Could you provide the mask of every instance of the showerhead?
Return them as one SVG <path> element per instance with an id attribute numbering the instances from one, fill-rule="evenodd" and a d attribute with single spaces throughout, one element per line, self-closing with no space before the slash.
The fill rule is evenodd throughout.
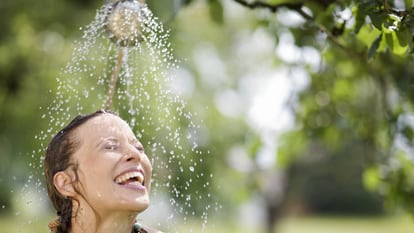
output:
<path id="1" fill-rule="evenodd" d="M 142 35 L 143 22 L 145 21 L 147 6 L 143 1 L 131 0 L 119 0 L 108 4 L 111 4 L 108 13 L 106 17 L 105 26 L 108 36 L 112 41 L 120 46 L 127 47 L 135 46 L 142 41 Z"/>

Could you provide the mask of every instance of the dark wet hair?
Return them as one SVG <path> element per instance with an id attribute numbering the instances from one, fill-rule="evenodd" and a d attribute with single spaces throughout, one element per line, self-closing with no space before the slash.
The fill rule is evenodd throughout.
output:
<path id="1" fill-rule="evenodd" d="M 74 172 L 76 177 L 75 183 L 78 180 L 76 171 L 78 165 L 71 160 L 72 155 L 74 154 L 79 144 L 79 142 L 73 139 L 73 132 L 80 126 L 89 120 L 97 116 L 104 114 L 112 114 L 117 116 L 117 114 L 113 112 L 105 110 L 99 110 L 93 113 L 85 115 L 80 115 L 74 118 L 66 127 L 61 130 L 53 137 L 46 150 L 44 165 L 44 173 L 46 181 L 48 194 L 53 205 L 57 212 L 58 217 L 49 223 L 50 230 L 54 233 L 68 233 L 71 229 L 71 220 L 73 215 L 72 210 L 72 199 L 64 196 L 58 191 L 54 185 L 54 175 L 58 172 L 71 168 Z"/>

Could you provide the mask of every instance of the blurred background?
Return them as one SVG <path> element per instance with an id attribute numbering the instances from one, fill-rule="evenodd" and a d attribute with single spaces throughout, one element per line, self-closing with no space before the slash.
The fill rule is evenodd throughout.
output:
<path id="1" fill-rule="evenodd" d="M 265 232 L 269 233 L 334 232 L 384 232 L 405 233 L 414 230 L 414 156 L 414 63 L 412 53 L 414 14 L 412 0 L 390 1 L 271 0 L 265 1 L 219 0 L 147 0 L 147 4 L 169 32 L 172 51 L 179 62 L 170 89 L 187 103 L 186 108 L 201 125 L 202 148 L 209 154 L 202 166 L 211 176 L 208 194 L 214 197 L 189 207 L 207 209 L 209 213 L 204 232 Z M 74 42 L 82 38 L 81 28 L 93 21 L 96 11 L 106 2 L 102 0 L 0 0 L 0 228 L 2 232 L 47 232 L 47 223 L 55 215 L 41 192 L 29 192 L 26 186 L 29 180 L 41 180 L 41 172 L 33 172 L 31 164 L 39 160 L 39 142 L 35 137 L 49 126 L 41 116 L 52 102 L 57 84 L 55 79 L 71 58 Z M 185 224 L 177 223 L 178 232 L 186 232 L 194 226 L 202 225 L 205 219 L 195 214 L 185 218 Z M 195 183 L 200 186 L 188 191 L 203 190 L 203 182 Z"/>

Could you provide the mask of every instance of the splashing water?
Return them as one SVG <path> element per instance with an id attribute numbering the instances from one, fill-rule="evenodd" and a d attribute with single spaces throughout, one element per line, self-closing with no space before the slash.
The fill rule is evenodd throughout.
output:
<path id="1" fill-rule="evenodd" d="M 83 39 L 75 43 L 72 58 L 57 78 L 57 90 L 51 91 L 55 96 L 52 104 L 44 110 L 43 118 L 49 123 L 47 130 L 43 131 L 36 137 L 40 142 L 41 149 L 34 151 L 32 156 L 36 162 L 30 165 L 36 172 L 29 180 L 26 186 L 35 186 L 39 193 L 45 193 L 41 180 L 34 177 L 41 177 L 42 164 L 45 148 L 51 137 L 77 115 L 92 112 L 102 108 L 111 108 L 130 124 L 146 148 L 147 153 L 153 164 L 154 172 L 151 209 L 163 208 L 164 216 L 156 215 L 158 226 L 173 233 L 175 225 L 186 224 L 187 219 L 194 217 L 202 219 L 202 229 L 207 222 L 207 214 L 211 208 L 210 182 L 213 176 L 204 164 L 209 152 L 202 149 L 197 141 L 198 127 L 194 122 L 194 116 L 186 110 L 186 104 L 166 88 L 167 83 L 174 81 L 170 72 L 178 67 L 178 63 L 173 56 L 168 34 L 146 6 L 142 5 L 139 9 L 140 34 L 133 37 L 116 37 L 107 27 L 107 21 L 113 5 L 107 4 L 97 11 L 94 21 L 84 29 Z M 28 193 L 27 200 L 31 203 L 38 202 L 38 198 Z M 40 200 L 40 206 L 49 201 L 45 197 Z M 194 232 L 188 227 L 189 232 Z"/>

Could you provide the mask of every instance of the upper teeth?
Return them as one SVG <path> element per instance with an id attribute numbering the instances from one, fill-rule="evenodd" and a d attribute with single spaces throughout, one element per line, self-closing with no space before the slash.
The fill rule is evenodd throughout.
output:
<path id="1" fill-rule="evenodd" d="M 138 182 L 142 184 L 144 180 L 144 177 L 142 173 L 137 171 L 132 171 L 134 172 L 129 172 L 117 177 L 115 180 L 115 182 L 119 184 L 123 183 L 132 178 L 136 178 Z"/>

